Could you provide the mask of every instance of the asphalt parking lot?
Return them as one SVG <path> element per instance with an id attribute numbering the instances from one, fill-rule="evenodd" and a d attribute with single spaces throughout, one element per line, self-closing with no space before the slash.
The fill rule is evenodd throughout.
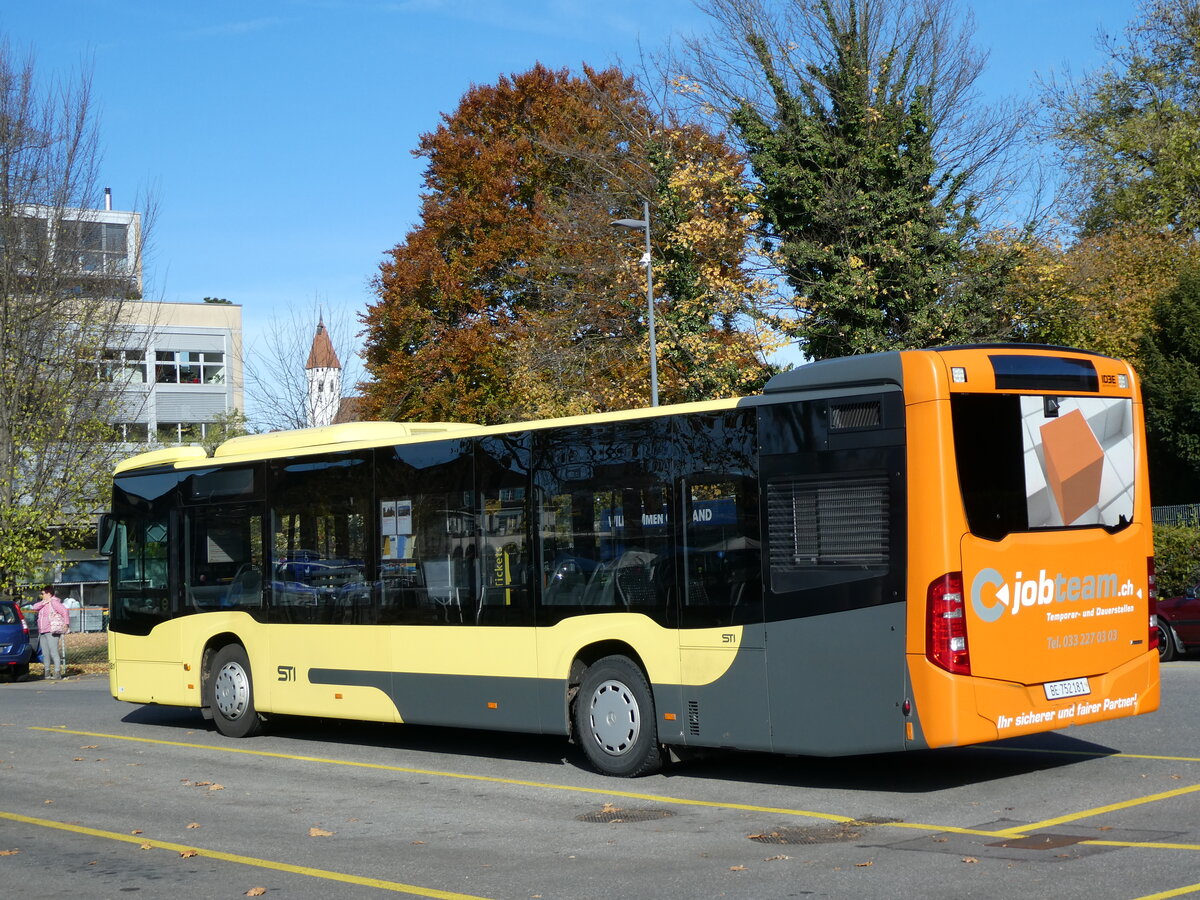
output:
<path id="1" fill-rule="evenodd" d="M 109 698 L 106 678 L 88 675 L 57 683 L 0 684 L 0 883 L 4 897 L 364 897 L 392 893 L 444 898 L 897 897 L 1158 898 L 1200 893 L 1200 662 L 1185 660 L 1163 666 L 1163 709 L 1152 715 L 978 747 L 902 755 L 823 759 L 726 754 L 677 766 L 664 774 L 635 780 L 604 779 L 585 768 L 579 752 L 559 738 L 287 718 L 262 738 L 233 742 L 214 733 L 195 711 L 121 704 Z"/>

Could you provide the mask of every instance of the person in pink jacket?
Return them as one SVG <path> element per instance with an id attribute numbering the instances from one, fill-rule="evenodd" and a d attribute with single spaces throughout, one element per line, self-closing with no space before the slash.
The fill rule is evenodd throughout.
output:
<path id="1" fill-rule="evenodd" d="M 69 630 L 69 612 L 60 599 L 54 594 L 53 586 L 47 584 L 41 591 L 41 600 L 31 607 L 37 612 L 37 624 L 45 678 L 51 677 L 52 667 L 55 673 L 53 678 L 60 679 L 64 676 L 64 669 L 60 646 L 61 637 Z"/>

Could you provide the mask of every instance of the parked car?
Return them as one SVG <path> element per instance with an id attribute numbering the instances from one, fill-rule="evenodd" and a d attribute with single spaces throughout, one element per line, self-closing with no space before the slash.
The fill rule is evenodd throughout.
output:
<path id="1" fill-rule="evenodd" d="M 6 674 L 15 679 L 28 675 L 29 663 L 33 653 L 28 626 L 21 611 L 15 602 L 8 600 L 0 600 L 0 674 Z"/>
<path id="2" fill-rule="evenodd" d="M 1200 586 L 1194 586 L 1187 589 L 1183 596 L 1159 599 L 1157 605 L 1157 617 L 1159 637 L 1159 652 L 1161 661 L 1169 661 L 1184 653 L 1200 650 Z"/>

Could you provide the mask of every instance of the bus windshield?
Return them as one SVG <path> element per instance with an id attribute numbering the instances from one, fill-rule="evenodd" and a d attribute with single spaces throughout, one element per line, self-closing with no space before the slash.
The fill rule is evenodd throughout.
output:
<path id="1" fill-rule="evenodd" d="M 1013 532 L 1070 527 L 1101 526 L 1115 531 L 1133 521 L 1135 465 L 1132 401 L 1128 398 L 1037 395 L 960 393 L 952 396 L 951 405 L 959 481 L 971 533 L 996 541 Z"/>

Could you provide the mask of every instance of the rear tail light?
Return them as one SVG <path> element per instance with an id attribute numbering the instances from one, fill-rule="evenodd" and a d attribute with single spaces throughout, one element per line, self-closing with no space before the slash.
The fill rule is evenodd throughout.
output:
<path id="1" fill-rule="evenodd" d="M 1157 599 L 1156 574 L 1154 557 L 1148 557 L 1148 581 L 1149 635 L 1148 643 L 1150 651 L 1157 651 L 1159 644 L 1159 632 L 1157 626 L 1157 616 L 1156 611 Z"/>
<path id="2" fill-rule="evenodd" d="M 936 579 L 927 590 L 927 629 L 926 656 L 932 663 L 954 674 L 970 675 L 970 664 L 967 637 L 962 572 L 953 572 Z"/>

